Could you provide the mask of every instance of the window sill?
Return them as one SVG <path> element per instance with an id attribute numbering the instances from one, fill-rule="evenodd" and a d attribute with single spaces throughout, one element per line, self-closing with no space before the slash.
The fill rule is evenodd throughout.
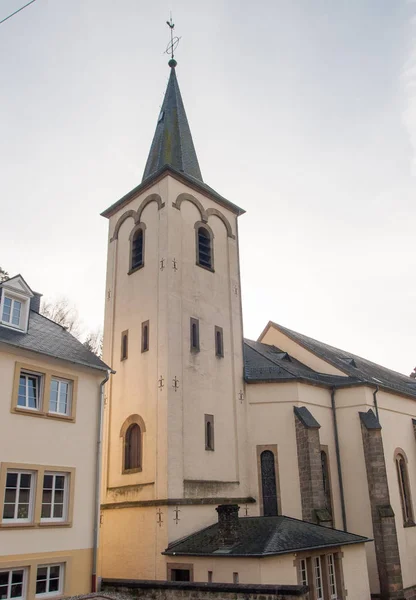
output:
<path id="1" fill-rule="evenodd" d="M 142 467 L 137 467 L 139 468 L 128 469 L 124 469 L 122 472 L 122 474 L 132 474 L 142 472 Z"/>
<path id="2" fill-rule="evenodd" d="M 205 450 L 208 451 L 213 452 L 215 449 L 214 448 L 206 447 L 205 446 Z"/>
<path id="3" fill-rule="evenodd" d="M 138 271 L 144 267 L 144 263 L 141 265 L 130 269 L 127 274 L 130 275 L 136 272 L 137 271 Z"/>
<path id="4" fill-rule="evenodd" d="M 403 527 L 406 528 L 415 527 L 416 525 L 416 523 L 412 521 L 408 521 L 403 524 Z"/>
<path id="5" fill-rule="evenodd" d="M 204 265 L 203 265 L 196 261 L 196 265 L 205 270 L 214 273 L 215 271 L 213 267 L 208 267 Z"/>
<path id="6" fill-rule="evenodd" d="M 16 406 L 11 408 L 11 412 L 15 414 L 30 416 L 38 417 L 55 420 L 65 421 L 74 423 L 76 418 L 70 415 L 67 416 L 59 414 L 44 412 L 39 410 L 33 409 L 27 409 Z"/>
<path id="7" fill-rule="evenodd" d="M 0 523 L 0 528 L 3 529 L 19 529 L 36 528 L 36 524 L 32 522 L 28 523 L 21 523 L 17 522 L 9 523 L 4 522 Z"/>
<path id="8" fill-rule="evenodd" d="M 49 522 L 41 522 L 36 524 L 37 527 L 46 528 L 65 527 L 67 528 L 72 527 L 72 522 L 65 521 L 59 522 L 61 521 L 53 521 Z"/>

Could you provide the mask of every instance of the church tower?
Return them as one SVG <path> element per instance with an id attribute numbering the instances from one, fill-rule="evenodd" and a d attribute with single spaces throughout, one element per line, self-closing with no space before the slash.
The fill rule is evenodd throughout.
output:
<path id="1" fill-rule="evenodd" d="M 102 214 L 109 219 L 109 231 L 104 339 L 104 359 L 116 372 L 106 389 L 101 539 L 101 575 L 106 578 L 167 579 L 166 557 L 162 554 L 169 543 L 217 521 L 215 509 L 218 504 L 251 502 L 247 476 L 246 410 L 244 401 L 242 321 L 237 219 L 244 211 L 218 194 L 203 181 L 176 75 L 176 60 L 170 59 L 170 77 L 141 183 Z"/>

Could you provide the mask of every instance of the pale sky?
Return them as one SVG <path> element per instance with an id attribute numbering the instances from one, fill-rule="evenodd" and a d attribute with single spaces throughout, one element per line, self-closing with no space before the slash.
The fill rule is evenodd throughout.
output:
<path id="1" fill-rule="evenodd" d="M 182 37 L 177 53 L 177 75 L 205 183 L 248 212 L 239 219 L 245 336 L 256 339 L 269 319 L 407 374 L 416 366 L 416 254 L 415 250 L 416 190 L 416 2 L 401 0 L 212 0 L 207 3 L 190 0 L 39 0 L 0 26 L 0 201 L 0 265 L 12 275 L 21 272 L 31 287 L 49 299 L 66 295 L 77 307 L 87 330 L 102 325 L 106 266 L 107 222 L 99 213 L 140 182 L 169 74 L 165 49 L 170 35 L 166 22 L 172 10 L 177 35 Z M 0 0 L 0 20 L 24 4 L 27 0 Z"/>

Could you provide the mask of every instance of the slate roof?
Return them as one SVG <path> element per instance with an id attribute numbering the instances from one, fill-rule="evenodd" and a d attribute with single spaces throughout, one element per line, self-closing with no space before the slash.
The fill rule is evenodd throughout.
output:
<path id="1" fill-rule="evenodd" d="M 299 551 L 333 547 L 368 542 L 369 538 L 321 526 L 285 516 L 278 516 L 274 517 L 245 517 L 239 518 L 239 542 L 228 548 L 219 548 L 218 522 L 208 527 L 169 545 L 164 554 L 171 555 L 217 556 L 260 557 L 290 553 Z"/>
<path id="2" fill-rule="evenodd" d="M 192 138 L 175 71 L 176 61 L 172 60 L 168 62 L 171 68 L 170 76 L 151 147 L 143 176 L 143 182 L 167 163 L 180 171 L 184 172 L 202 182 L 202 176 Z"/>
<path id="3" fill-rule="evenodd" d="M 330 375 L 317 372 L 300 362 L 282 350 L 275 346 L 245 339 L 244 342 L 244 377 L 246 382 L 265 382 L 302 381 L 317 385 L 321 385 L 330 387 L 335 386 L 342 386 L 355 385 L 361 381 L 355 377 L 346 377 L 335 375 Z"/>
<path id="4" fill-rule="evenodd" d="M 284 327 L 275 323 L 269 323 L 274 327 L 294 341 L 317 356 L 340 370 L 351 378 L 359 381 L 365 383 L 416 398 L 416 381 L 407 376 L 382 366 L 352 353 L 344 351 Z"/>
<path id="5" fill-rule="evenodd" d="M 21 332 L 0 326 L 0 343 L 5 343 L 26 350 L 28 350 L 88 367 L 104 371 L 108 371 L 109 367 L 79 341 L 61 326 L 40 314 L 31 310 L 29 317 L 29 324 L 27 333 Z"/>

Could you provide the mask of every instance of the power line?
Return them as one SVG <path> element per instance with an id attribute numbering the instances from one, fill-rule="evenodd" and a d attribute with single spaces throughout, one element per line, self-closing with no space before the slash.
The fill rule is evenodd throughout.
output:
<path id="1" fill-rule="evenodd" d="M 31 0 L 31 1 L 5 18 L 4 19 L 0 21 L 0 25 L 21 11 L 28 6 L 36 1 L 37 0 Z"/>

